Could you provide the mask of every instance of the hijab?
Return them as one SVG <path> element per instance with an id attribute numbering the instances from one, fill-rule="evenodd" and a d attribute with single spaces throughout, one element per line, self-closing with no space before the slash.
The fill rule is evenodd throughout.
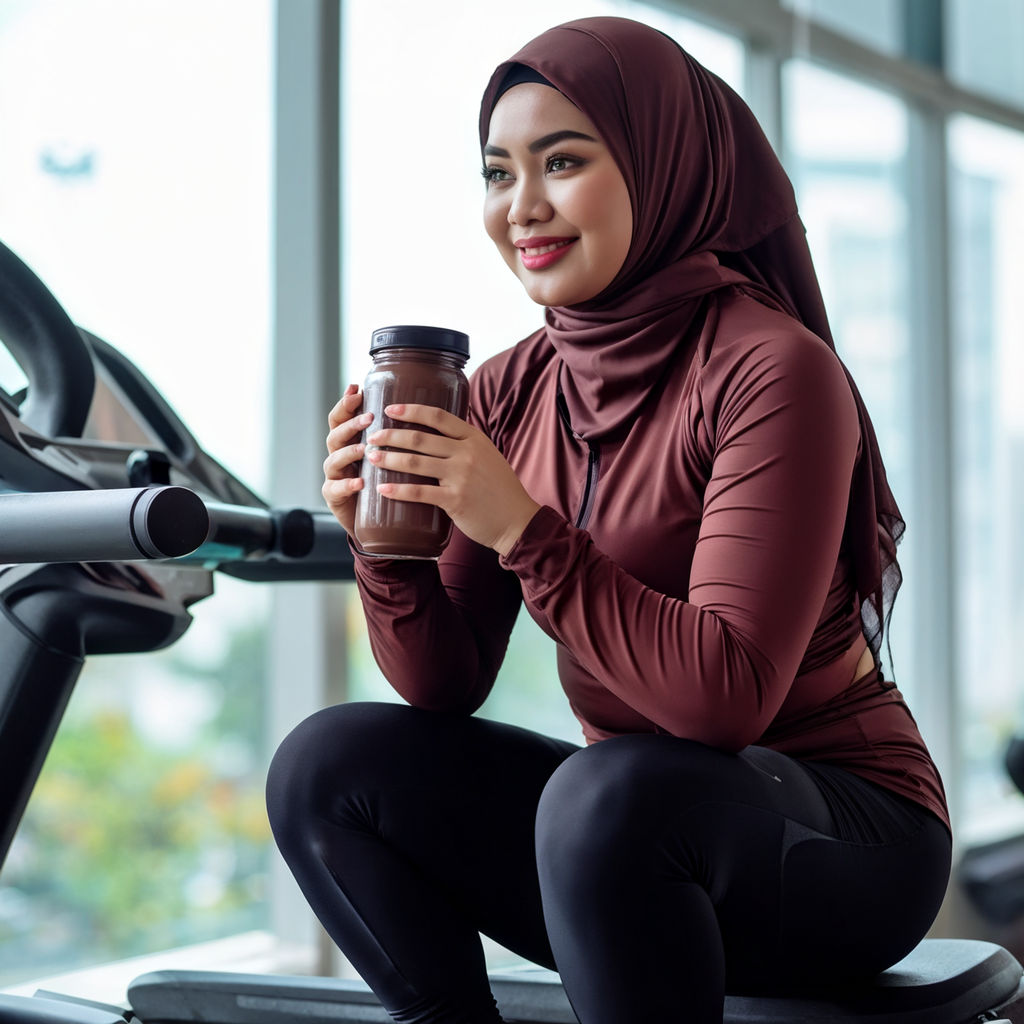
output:
<path id="1" fill-rule="evenodd" d="M 633 213 L 633 239 L 622 268 L 604 291 L 583 304 L 545 309 L 545 330 L 560 360 L 560 383 L 574 432 L 593 442 L 628 430 L 645 399 L 703 323 L 709 296 L 724 288 L 738 288 L 765 304 L 788 314 L 835 348 L 791 183 L 748 106 L 730 87 L 695 61 L 673 39 L 642 23 L 615 16 L 570 21 L 538 36 L 494 71 L 482 99 L 479 124 L 481 148 L 487 141 L 491 112 L 503 92 L 521 81 L 543 81 L 560 91 L 591 120 L 625 178 Z M 866 637 L 877 659 L 901 575 L 895 551 L 905 525 L 888 484 L 871 421 L 857 388 L 847 372 L 860 417 L 861 447 L 852 482 L 844 540 L 852 559 Z"/>

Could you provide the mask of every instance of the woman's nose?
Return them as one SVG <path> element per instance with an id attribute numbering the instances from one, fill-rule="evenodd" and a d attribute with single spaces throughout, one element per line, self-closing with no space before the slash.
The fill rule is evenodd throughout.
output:
<path id="1" fill-rule="evenodd" d="M 508 223 L 523 226 L 532 222 L 549 220 L 553 214 L 553 209 L 542 190 L 528 181 L 521 181 L 517 186 L 511 202 L 508 214 Z"/>

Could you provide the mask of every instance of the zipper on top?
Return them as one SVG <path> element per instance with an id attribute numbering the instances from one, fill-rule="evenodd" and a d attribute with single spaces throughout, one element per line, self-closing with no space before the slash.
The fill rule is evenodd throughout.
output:
<path id="1" fill-rule="evenodd" d="M 587 527 L 596 499 L 597 484 L 600 470 L 600 450 L 599 446 L 583 438 L 573 430 L 563 393 L 559 389 L 557 396 L 557 405 L 560 417 L 567 428 L 575 439 L 586 444 L 588 449 L 588 461 L 586 479 L 583 494 L 574 524 L 576 528 L 583 529 Z"/>
<path id="2" fill-rule="evenodd" d="M 586 483 L 579 511 L 576 519 L 575 526 L 581 529 L 585 528 L 589 521 L 596 498 L 597 484 L 600 466 L 600 449 L 587 441 L 589 451 Z"/>

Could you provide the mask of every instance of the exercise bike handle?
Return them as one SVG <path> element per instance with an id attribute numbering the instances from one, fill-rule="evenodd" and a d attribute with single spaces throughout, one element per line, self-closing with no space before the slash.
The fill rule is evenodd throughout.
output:
<path id="1" fill-rule="evenodd" d="M 0 563 L 34 563 L 112 561 L 177 557 L 192 552 L 204 542 L 210 530 L 210 516 L 202 499 L 193 490 L 178 486 L 165 487 L 0 494 Z"/>
<path id="2" fill-rule="evenodd" d="M 188 487 L 171 485 L 120 489 L 0 494 L 0 564 L 172 560 L 219 570 L 253 581 L 351 578 L 352 560 L 344 531 L 331 515 L 298 509 L 278 510 L 208 501 Z"/>

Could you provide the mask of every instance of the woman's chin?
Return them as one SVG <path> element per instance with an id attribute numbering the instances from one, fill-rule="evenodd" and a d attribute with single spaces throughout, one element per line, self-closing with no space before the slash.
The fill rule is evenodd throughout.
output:
<path id="1" fill-rule="evenodd" d="M 529 298 L 538 305 L 545 307 L 567 307 L 588 301 L 592 296 L 588 290 L 570 286 L 560 282 L 547 281 L 525 280 L 519 277 Z"/>

